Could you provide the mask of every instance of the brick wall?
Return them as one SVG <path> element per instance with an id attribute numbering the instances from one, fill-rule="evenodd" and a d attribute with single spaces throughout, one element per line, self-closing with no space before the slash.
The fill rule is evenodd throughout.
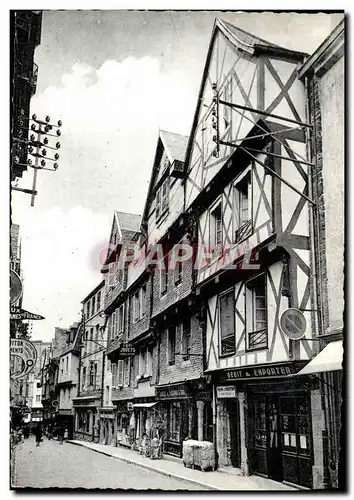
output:
<path id="1" fill-rule="evenodd" d="M 183 356 L 176 355 L 174 365 L 169 365 L 167 357 L 168 355 L 168 330 L 166 329 L 161 331 L 159 369 L 159 384 L 174 383 L 199 378 L 203 372 L 203 356 L 194 356 L 191 354 L 203 354 L 202 330 L 200 327 L 199 319 L 193 314 L 191 318 L 190 356 L 188 360 L 183 360 Z M 180 330 L 178 329 L 178 334 L 176 337 L 176 345 L 175 349 L 176 353 L 182 353 L 182 340 Z M 185 315 L 183 318 L 179 317 L 178 320 L 185 319 Z M 177 323 L 177 317 L 174 322 Z"/>
<path id="2" fill-rule="evenodd" d="M 193 283 L 193 256 L 190 259 L 182 262 L 182 275 L 181 280 L 177 285 L 175 281 L 175 269 L 167 269 L 168 280 L 166 293 L 161 294 L 160 271 L 156 265 L 153 269 L 153 293 L 152 316 L 155 316 L 161 313 L 173 304 L 187 297 L 191 294 Z M 187 243 L 187 239 L 183 239 L 180 243 Z M 172 267 L 166 264 L 166 267 Z"/>
<path id="3" fill-rule="evenodd" d="M 129 295 L 129 299 L 128 314 L 127 313 L 129 323 L 128 330 L 128 339 L 129 341 L 133 340 L 140 335 L 145 332 L 150 328 L 150 322 L 151 300 L 151 276 L 148 276 L 146 280 L 139 285 L 141 286 L 145 283 L 146 285 L 146 313 L 144 317 L 138 321 L 134 322 L 133 313 L 133 303 L 132 299 L 134 294 L 139 288 L 139 287 L 134 288 Z"/>

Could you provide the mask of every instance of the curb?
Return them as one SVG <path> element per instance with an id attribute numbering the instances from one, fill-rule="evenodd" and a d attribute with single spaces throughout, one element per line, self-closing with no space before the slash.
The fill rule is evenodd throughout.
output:
<path id="1" fill-rule="evenodd" d="M 133 460 L 120 457 L 113 455 L 112 453 L 101 450 L 94 449 L 88 446 L 87 446 L 85 442 L 74 442 L 70 440 L 67 440 L 67 443 L 75 445 L 84 447 L 94 452 L 99 453 L 124 462 L 137 466 L 165 475 L 165 476 L 177 479 L 206 488 L 206 489 L 220 491 L 227 491 L 211 485 L 202 482 L 196 479 L 187 478 L 181 475 L 163 470 L 149 465 L 150 464 L 141 464 L 143 463 L 133 461 Z"/>

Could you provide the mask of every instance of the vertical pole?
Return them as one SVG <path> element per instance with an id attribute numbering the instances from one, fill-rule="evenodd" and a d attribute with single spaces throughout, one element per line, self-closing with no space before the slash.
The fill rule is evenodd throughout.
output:
<path id="1" fill-rule="evenodd" d="M 33 179 L 32 190 L 33 191 L 31 197 L 31 204 L 32 208 L 34 206 L 35 194 L 37 177 L 37 173 L 39 166 L 39 158 L 40 157 L 36 156 L 35 162 Z M 39 142 L 41 141 L 41 137 L 42 127 L 40 123 L 39 126 L 37 134 L 37 141 Z M 37 145 L 36 149 L 36 153 L 38 156 L 40 152 L 40 148 L 39 145 Z"/>

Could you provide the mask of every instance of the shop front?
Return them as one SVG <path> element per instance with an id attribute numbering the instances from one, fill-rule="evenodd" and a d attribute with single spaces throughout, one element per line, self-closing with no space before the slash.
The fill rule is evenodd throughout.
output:
<path id="1" fill-rule="evenodd" d="M 98 443 L 99 441 L 99 435 L 97 423 L 99 419 L 98 409 L 100 404 L 100 399 L 94 396 L 92 397 L 79 397 L 73 400 L 74 416 L 74 438 L 80 440 Z"/>
<path id="2" fill-rule="evenodd" d="M 284 482 L 307 488 L 313 488 L 317 481 L 323 465 L 323 452 L 322 443 L 323 421 L 321 410 L 321 395 L 316 383 L 308 378 L 296 378 L 289 375 L 297 372 L 303 364 L 293 362 L 267 366 L 224 371 L 216 376 L 217 418 L 217 444 L 219 456 L 219 464 L 239 468 L 246 474 L 255 474 L 267 477 L 280 482 Z"/>
<path id="3" fill-rule="evenodd" d="M 189 439 L 213 441 L 213 420 L 211 398 L 211 391 L 206 391 L 203 383 L 196 381 L 190 381 L 182 383 L 162 385 L 157 387 L 157 398 L 159 401 L 159 408 L 164 423 L 163 434 L 163 453 L 178 457 L 182 457 L 183 440 Z"/>
<path id="4" fill-rule="evenodd" d="M 130 416 L 129 424 L 132 447 L 144 455 L 149 456 L 152 458 L 158 458 L 161 456 L 162 448 L 162 442 L 165 425 L 161 412 L 156 401 L 145 401 L 143 402 L 134 402 L 132 405 L 133 411 Z M 153 453 L 155 456 L 151 457 Z"/>
<path id="5" fill-rule="evenodd" d="M 132 401 L 123 401 L 115 402 L 113 401 L 116 407 L 116 425 L 117 433 L 116 431 L 117 446 L 119 445 L 131 448 L 133 443 L 133 437 L 131 432 L 133 428 L 131 424 L 134 423 L 132 419 L 133 413 Z"/>
<path id="6" fill-rule="evenodd" d="M 56 415 L 56 421 L 55 423 L 56 427 L 64 427 L 64 429 L 67 429 L 68 433 L 68 438 L 71 439 L 73 438 L 74 426 L 74 421 L 73 414 L 71 409 L 59 409 Z"/>
<path id="7" fill-rule="evenodd" d="M 116 416 L 114 408 L 99 408 L 99 420 L 97 424 L 98 428 L 99 436 L 99 440 L 100 444 L 103 444 L 112 446 L 116 446 Z"/>

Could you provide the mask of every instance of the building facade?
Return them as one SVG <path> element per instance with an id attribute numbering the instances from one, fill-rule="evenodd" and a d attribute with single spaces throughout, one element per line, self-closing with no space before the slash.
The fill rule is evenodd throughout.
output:
<path id="1" fill-rule="evenodd" d="M 21 10 L 10 12 L 10 33 L 12 44 L 13 57 L 10 58 L 10 76 L 12 83 L 11 116 L 11 181 L 22 176 L 23 172 L 27 170 L 27 160 L 28 150 L 26 141 L 28 132 L 28 125 L 30 109 L 30 100 L 36 91 L 38 71 L 38 67 L 34 62 L 34 52 L 36 47 L 40 44 L 41 36 L 42 13 L 39 11 L 32 11 Z"/>
<path id="2" fill-rule="evenodd" d="M 74 435 L 75 439 L 79 439 L 98 442 L 99 438 L 99 409 L 102 404 L 104 363 L 105 359 L 106 342 L 105 321 L 103 312 L 104 300 L 104 281 L 101 281 L 87 297 L 82 301 L 83 315 L 84 320 L 82 326 L 82 330 L 83 334 L 79 346 L 80 351 L 79 362 L 79 375 L 77 397 L 73 400 L 75 417 L 74 415 L 75 424 Z"/>
<path id="3" fill-rule="evenodd" d="M 68 334 L 67 345 L 59 355 L 58 378 L 57 386 L 59 401 L 57 416 L 57 424 L 64 427 L 68 430 L 68 436 L 72 438 L 74 429 L 74 418 L 73 401 L 77 395 L 78 387 L 80 340 L 80 336 L 81 330 L 78 323 L 74 323 L 68 330 Z"/>
<path id="4" fill-rule="evenodd" d="M 238 29 L 229 23 L 217 20 L 212 34 L 194 122 L 187 150 L 186 210 L 198 213 L 198 253 L 197 292 L 205 304 L 206 373 L 210 374 L 214 385 L 216 432 L 216 447 L 220 465 L 238 467 L 246 474 L 263 474 L 273 479 L 311 488 L 323 483 L 323 460 L 321 395 L 318 382 L 305 377 L 290 377 L 308 363 L 316 352 L 317 329 L 312 323 L 311 311 L 317 306 L 312 293 L 313 285 L 310 236 L 312 221 L 312 199 L 308 196 L 311 170 L 306 154 L 306 129 L 305 89 L 297 74 L 297 66 L 304 61 L 306 55 L 279 47 Z M 291 333 L 292 315 L 301 323 L 301 340 L 296 340 L 297 326 Z M 280 319 L 286 310 L 290 321 Z"/>
<path id="5" fill-rule="evenodd" d="M 309 139 L 309 153 L 315 165 L 313 180 L 312 194 L 316 202 L 314 232 L 314 263 L 317 280 L 318 312 L 317 317 L 320 339 L 320 347 L 327 353 L 325 371 L 319 374 L 321 382 L 322 402 L 324 410 L 325 428 L 323 433 L 325 482 L 327 486 L 338 487 L 338 467 L 340 452 L 340 431 L 343 416 L 342 407 L 342 395 L 343 373 L 341 368 L 344 315 L 344 210 L 345 197 L 344 190 L 344 141 L 345 91 L 344 56 L 345 20 L 337 25 L 329 36 L 305 62 L 298 72 L 307 90 L 307 109 L 308 119 L 313 125 Z M 313 370 L 320 369 L 314 365 Z"/>

